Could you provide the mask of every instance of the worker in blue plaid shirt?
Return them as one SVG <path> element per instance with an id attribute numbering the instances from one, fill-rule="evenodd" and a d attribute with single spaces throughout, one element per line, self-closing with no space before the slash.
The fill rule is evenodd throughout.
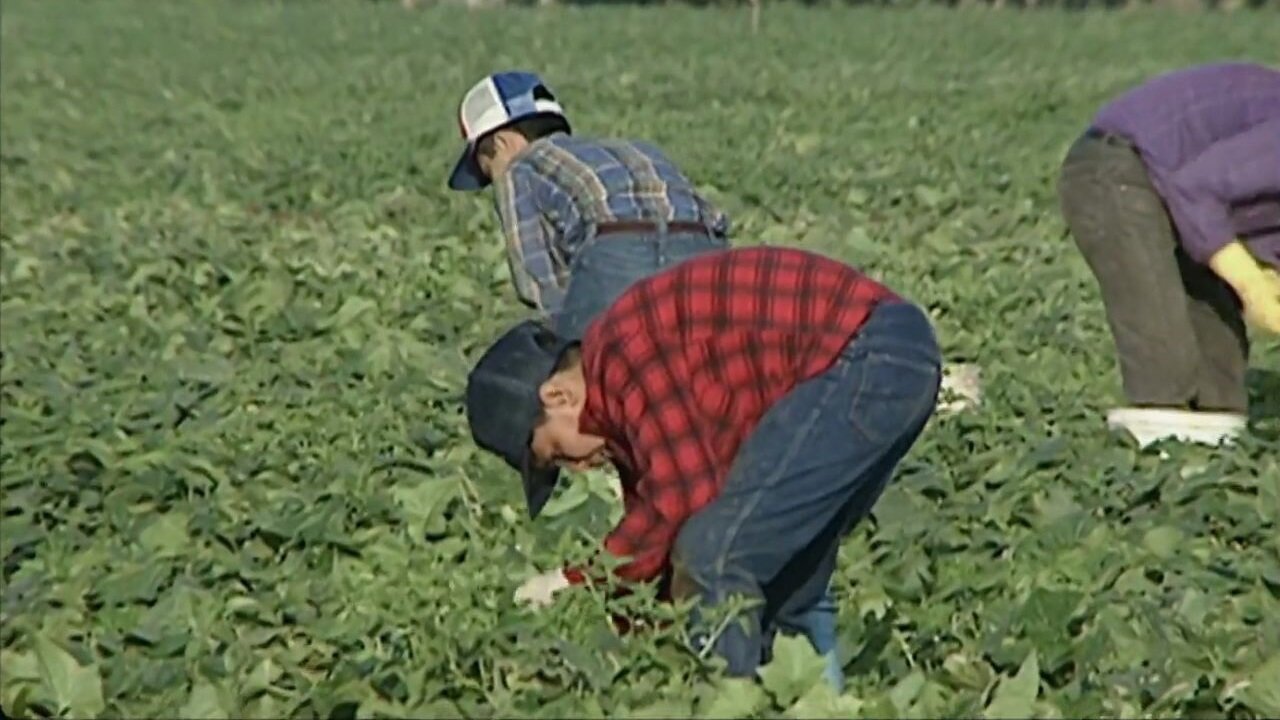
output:
<path id="1" fill-rule="evenodd" d="M 646 142 L 581 138 L 572 134 L 561 105 L 538 74 L 502 71 L 482 79 L 463 97 L 458 118 L 466 145 L 448 183 L 455 190 L 477 190 L 493 184 L 498 215 L 505 236 L 511 272 L 518 297 L 547 316 L 562 336 L 579 337 L 587 324 L 633 282 L 693 256 L 728 247 L 728 218 L 698 193 L 688 178 L 657 148 Z"/>
<path id="2" fill-rule="evenodd" d="M 497 211 L 503 230 L 513 282 L 519 299 L 547 316 L 559 336 L 576 339 L 632 283 L 695 256 L 729 247 L 729 219 L 696 191 L 690 180 L 656 147 L 646 142 L 584 138 L 573 135 L 561 105 L 544 81 L 536 73 L 500 71 L 479 81 L 463 97 L 458 116 L 465 147 L 448 181 L 453 190 L 478 190 L 493 184 Z M 843 688 L 843 671 L 836 652 L 836 606 L 830 591 L 808 616 L 806 634 L 817 651 L 828 656 L 825 678 L 838 690 Z"/>

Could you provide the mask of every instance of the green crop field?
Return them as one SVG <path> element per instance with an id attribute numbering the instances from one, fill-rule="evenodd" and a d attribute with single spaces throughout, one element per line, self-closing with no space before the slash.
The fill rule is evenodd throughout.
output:
<path id="1" fill-rule="evenodd" d="M 1259 339 L 1254 349 L 1255 433 L 1228 451 L 1170 444 L 1145 450 L 1104 431 L 1101 413 L 1121 397 L 1099 295 L 1056 210 L 1055 180 L 1060 157 L 1101 101 L 1152 73 L 1222 57 L 1274 60 L 1277 15 L 765 8 L 759 35 L 750 35 L 747 10 L 679 6 L 407 11 L 394 3 L 7 2 L 0 13 L 2 262 L 0 705 L 7 716 L 110 717 L 1028 717 L 1278 717 L 1280 708 L 1280 342 Z M 868 521 L 845 544 L 836 581 L 848 693 L 836 697 L 820 683 L 808 645 L 783 640 L 760 685 L 722 680 L 716 665 L 686 651 L 675 609 L 642 594 L 611 604 L 592 591 L 565 592 L 541 614 L 516 606 L 511 593 L 528 574 L 589 556 L 616 513 L 607 476 L 585 478 L 557 497 L 546 521 L 528 522 L 511 474 L 472 446 L 458 402 L 468 362 L 504 325 L 526 314 L 513 297 L 489 196 L 449 194 L 444 179 L 457 150 L 456 101 L 484 73 L 511 65 L 544 71 L 583 133 L 640 136 L 658 142 L 732 214 L 738 244 L 777 243 L 815 248 L 860 265 L 931 310 L 950 361 L 982 364 L 988 397 L 977 411 L 936 417 Z M 609 612 L 635 612 L 660 628 L 617 636 Z"/>

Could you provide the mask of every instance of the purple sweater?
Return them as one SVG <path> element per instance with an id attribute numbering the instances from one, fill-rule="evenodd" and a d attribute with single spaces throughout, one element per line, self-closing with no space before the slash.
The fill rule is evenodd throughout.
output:
<path id="1" fill-rule="evenodd" d="M 1280 70 L 1256 64 L 1224 63 L 1198 66 L 1158 76 L 1116 98 L 1100 110 L 1093 122 L 1095 128 L 1127 138 L 1138 150 L 1177 227 L 1184 248 L 1191 257 L 1203 263 L 1233 239 L 1243 239 L 1255 257 L 1280 269 Z"/>

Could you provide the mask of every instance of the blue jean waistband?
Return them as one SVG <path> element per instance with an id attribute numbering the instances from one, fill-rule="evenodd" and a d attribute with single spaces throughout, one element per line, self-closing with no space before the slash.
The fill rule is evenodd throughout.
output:
<path id="1" fill-rule="evenodd" d="M 872 352 L 905 352 L 921 359 L 928 358 L 939 365 L 941 364 L 941 353 L 932 322 L 926 312 L 919 306 L 906 300 L 895 298 L 878 303 L 862 326 L 849 343 L 842 354 L 846 357 Z"/>

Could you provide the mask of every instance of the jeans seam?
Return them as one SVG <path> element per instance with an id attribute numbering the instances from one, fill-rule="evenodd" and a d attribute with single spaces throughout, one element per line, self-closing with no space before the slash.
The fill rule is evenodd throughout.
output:
<path id="1" fill-rule="evenodd" d="M 803 424 L 798 427 L 798 431 L 794 432 L 786 453 L 774 472 L 764 485 L 752 493 L 725 533 L 715 555 L 715 571 L 722 576 L 728 560 L 729 551 L 746 518 L 759 503 L 765 493 L 773 489 L 784 474 L 787 467 L 797 454 L 807 433 L 813 426 L 827 403 L 826 395 L 823 402 L 814 406 Z"/>

